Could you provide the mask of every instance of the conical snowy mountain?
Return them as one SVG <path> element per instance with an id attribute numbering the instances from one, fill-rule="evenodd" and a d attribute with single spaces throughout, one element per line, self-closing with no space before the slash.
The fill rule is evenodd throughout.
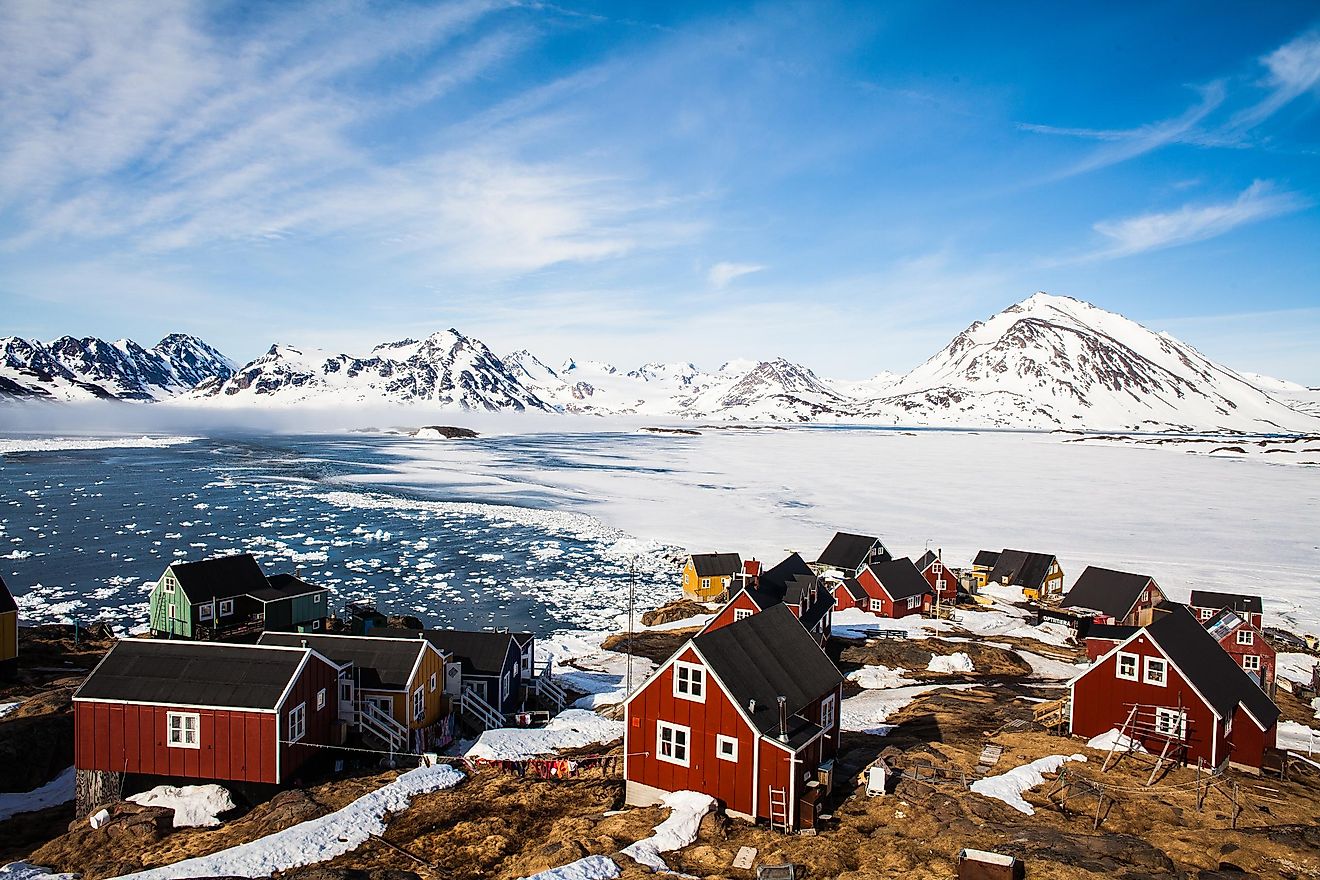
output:
<path id="1" fill-rule="evenodd" d="M 126 338 L 112 343 L 93 337 L 79 339 L 67 335 L 48 344 L 16 337 L 0 338 L 0 396 L 70 401 L 96 399 L 151 401 L 176 396 L 211 378 L 228 378 L 234 366 L 225 356 L 196 337 L 173 333 L 149 350 Z"/>
<path id="2" fill-rule="evenodd" d="M 364 403 L 428 403 L 444 408 L 480 410 L 545 410 L 550 408 L 519 382 L 484 344 L 450 329 L 420 340 L 408 339 L 376 346 L 368 357 L 361 358 L 346 354 L 331 354 L 314 349 L 275 345 L 262 356 L 241 367 L 228 380 L 204 383 L 189 396 L 191 402 L 210 402 L 235 406 Z"/>
<path id="3" fill-rule="evenodd" d="M 860 408 L 860 414 L 911 424 L 969 425 L 1110 430 L 1230 430 L 1263 432 L 1315 429 L 1314 421 L 1168 334 L 1156 333 L 1121 316 L 1071 298 L 1038 293 L 983 322 L 973 323 L 944 349 Z"/>

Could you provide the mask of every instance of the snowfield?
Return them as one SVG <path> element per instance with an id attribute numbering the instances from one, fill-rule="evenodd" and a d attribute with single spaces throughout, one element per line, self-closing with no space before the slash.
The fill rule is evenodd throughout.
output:
<path id="1" fill-rule="evenodd" d="M 179 436 L 157 437 L 139 436 L 137 437 L 56 437 L 0 438 L 0 455 L 33 452 L 49 452 L 92 449 L 123 448 L 160 448 L 196 442 L 199 437 Z"/>

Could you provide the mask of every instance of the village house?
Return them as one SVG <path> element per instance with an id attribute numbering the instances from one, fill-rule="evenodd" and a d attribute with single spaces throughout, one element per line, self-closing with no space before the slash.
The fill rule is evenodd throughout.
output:
<path id="1" fill-rule="evenodd" d="M 938 598 L 941 603 L 951 605 L 956 603 L 959 583 L 957 575 L 944 564 L 940 551 L 927 551 L 916 561 L 915 566 L 932 589 L 932 595 Z"/>
<path id="2" fill-rule="evenodd" d="M 997 555 L 993 566 L 986 575 L 987 583 L 999 585 L 1019 587 L 1026 598 L 1039 601 L 1048 600 L 1062 594 L 1064 573 L 1056 557 L 1050 554 L 1004 549 Z"/>
<path id="3" fill-rule="evenodd" d="M 425 631 L 425 638 L 453 659 L 461 669 L 461 688 L 475 690 L 478 696 L 505 717 L 522 709 L 525 698 L 524 685 L 531 681 L 522 674 L 523 651 L 513 634 L 506 632 L 431 629 Z"/>
<path id="4" fill-rule="evenodd" d="M 73 695 L 75 739 L 74 765 L 81 774 L 95 771 L 177 779 L 225 781 L 279 785 L 295 781 L 306 764 L 324 753 L 324 747 L 342 744 L 336 665 L 311 648 L 277 647 L 198 642 L 127 639 L 117 642 Z"/>
<path id="5" fill-rule="evenodd" d="M 790 611 L 780 604 L 689 640 L 625 701 L 624 771 L 627 803 L 640 806 L 658 804 L 666 793 L 692 789 L 715 797 L 730 815 L 753 821 L 764 819 L 779 828 L 816 827 L 822 802 L 832 786 L 838 741 L 842 675 Z"/>
<path id="6" fill-rule="evenodd" d="M 1091 623 L 1084 636 L 1085 646 L 1088 660 L 1094 662 L 1138 631 L 1141 627 L 1135 626 Z"/>
<path id="7" fill-rule="evenodd" d="M 379 636 L 357 636 L 341 634 L 263 633 L 258 645 L 311 648 L 334 664 L 346 717 L 370 744 L 392 751 L 419 751 L 442 747 L 453 738 L 450 702 L 445 693 L 446 657 L 423 639 L 407 641 Z"/>
<path id="8" fill-rule="evenodd" d="M 1276 650 L 1259 628 L 1248 621 L 1245 616 L 1225 608 L 1204 623 L 1206 630 L 1249 676 L 1270 696 L 1274 696 L 1277 664 Z"/>
<path id="9" fill-rule="evenodd" d="M 833 537 L 812 567 L 818 574 L 839 577 L 856 577 L 867 564 L 888 561 L 893 557 L 877 537 L 838 532 Z"/>
<path id="10" fill-rule="evenodd" d="M 11 678 L 17 674 L 18 640 L 18 607 L 4 580 L 0 576 L 0 677 Z"/>
<path id="11" fill-rule="evenodd" d="M 1263 604 L 1260 596 L 1224 593 L 1204 590 L 1191 590 L 1189 606 L 1202 622 L 1210 620 L 1221 610 L 1227 609 L 1235 612 L 1257 629 L 1263 629 Z"/>
<path id="12" fill-rule="evenodd" d="M 912 614 L 920 614 L 931 606 L 932 588 L 910 559 L 905 557 L 900 559 L 871 564 L 865 567 L 856 579 L 867 594 L 867 606 L 863 609 L 881 617 L 897 619 Z"/>
<path id="13" fill-rule="evenodd" d="M 828 641 L 834 601 L 826 585 L 797 554 L 792 554 L 780 564 L 764 572 L 738 591 L 704 627 L 702 631 L 710 631 L 740 620 L 773 606 L 784 605 L 817 640 L 822 646 Z"/>
<path id="14" fill-rule="evenodd" d="M 1142 626 L 1150 622 L 1155 608 L 1166 601 L 1166 597 L 1154 579 L 1147 575 L 1122 572 L 1089 565 L 1060 602 L 1062 608 L 1092 613 L 1095 623 Z"/>
<path id="15" fill-rule="evenodd" d="M 1266 750 L 1274 747 L 1279 709 L 1183 605 L 1167 603 L 1158 610 L 1153 621 L 1124 639 L 1071 682 L 1070 720 L 1072 734 L 1088 738 L 1116 729 L 1139 742 L 1148 752 L 1185 763 L 1203 762 L 1207 768 L 1216 768 L 1227 762 L 1259 770 Z"/>
<path id="16" fill-rule="evenodd" d="M 998 551 L 979 550 L 973 560 L 970 571 L 975 587 L 979 589 L 986 586 L 990 573 L 994 568 L 999 556 Z"/>
<path id="17" fill-rule="evenodd" d="M 328 590 L 310 585 L 293 575 L 279 574 L 267 577 L 251 554 L 237 554 L 192 562 L 176 562 L 169 565 L 153 588 L 149 600 L 151 630 L 156 637 L 205 640 L 234 639 L 257 634 L 265 630 L 311 632 L 319 631 L 327 615 Z"/>
<path id="18" fill-rule="evenodd" d="M 870 612 L 870 596 L 860 582 L 854 578 L 847 578 L 842 580 L 833 582 L 833 597 L 836 610 L 843 610 L 851 608 L 861 608 Z"/>
<path id="19" fill-rule="evenodd" d="M 682 569 L 682 588 L 685 596 L 699 602 L 715 601 L 728 594 L 735 580 L 743 571 L 743 564 L 738 553 L 707 553 L 705 554 L 694 554 L 688 557 Z"/>

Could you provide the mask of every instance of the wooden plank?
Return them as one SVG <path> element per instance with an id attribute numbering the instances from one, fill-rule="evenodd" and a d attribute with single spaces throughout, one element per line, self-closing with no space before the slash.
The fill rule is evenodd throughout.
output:
<path id="1" fill-rule="evenodd" d="M 733 867 L 745 870 L 751 870 L 754 864 L 755 858 L 757 854 L 757 849 L 749 846 L 741 846 L 732 863 Z"/>

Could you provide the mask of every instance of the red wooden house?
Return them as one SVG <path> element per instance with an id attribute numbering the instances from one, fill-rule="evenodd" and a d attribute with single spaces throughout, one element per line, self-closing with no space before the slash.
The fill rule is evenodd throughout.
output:
<path id="1" fill-rule="evenodd" d="M 1201 590 L 1191 590 L 1189 606 L 1202 622 L 1208 621 L 1220 611 L 1226 609 L 1234 611 L 1258 630 L 1263 629 L 1263 604 L 1260 596 L 1224 593 Z"/>
<path id="2" fill-rule="evenodd" d="M 196 642 L 129 639 L 117 642 L 74 694 L 75 766 L 79 771 L 112 771 L 161 777 L 280 784 L 296 779 L 299 769 L 322 750 L 314 747 L 333 744 L 338 710 L 338 671 L 335 665 L 311 649 Z"/>
<path id="3" fill-rule="evenodd" d="M 668 791 L 695 790 L 714 796 L 730 814 L 749 820 L 767 819 L 777 827 L 814 827 L 821 801 L 832 785 L 833 761 L 838 745 L 842 675 L 788 609 L 781 604 L 694 637 L 675 653 L 625 704 L 625 771 L 627 803 L 635 805 L 656 805 Z"/>
<path id="4" fill-rule="evenodd" d="M 939 552 L 927 550 L 915 563 L 916 567 L 931 587 L 933 595 L 937 595 L 941 603 L 952 604 L 956 602 L 958 589 L 958 579 L 950 569 L 945 565 Z"/>
<path id="5" fill-rule="evenodd" d="M 872 563 L 887 562 L 893 558 L 878 537 L 839 532 L 835 534 L 814 564 L 814 569 L 821 574 L 836 573 L 841 576 L 856 577 L 865 566 Z"/>
<path id="6" fill-rule="evenodd" d="M 1166 596 L 1151 576 L 1088 566 L 1059 604 L 1063 608 L 1090 612 L 1095 623 L 1134 626 L 1143 626 L 1151 621 L 1156 607 L 1166 601 Z"/>
<path id="7" fill-rule="evenodd" d="M 1185 607 L 1167 602 L 1156 614 L 1154 621 L 1122 641 L 1071 682 L 1071 733 L 1090 738 L 1115 728 L 1140 742 L 1149 751 L 1190 763 L 1204 760 L 1206 767 L 1218 767 L 1227 762 L 1259 769 L 1266 749 L 1274 747 L 1279 710 L 1262 690 L 1219 645 Z"/>
<path id="8" fill-rule="evenodd" d="M 1247 674 L 1268 694 L 1274 696 L 1277 662 L 1276 651 L 1259 629 L 1235 611 L 1224 609 L 1203 624 L 1207 631 Z"/>
<path id="9" fill-rule="evenodd" d="M 1085 644 L 1088 660 L 1095 662 L 1138 631 L 1140 627 L 1121 625 L 1099 624 L 1091 623 L 1085 635 Z"/>
<path id="10" fill-rule="evenodd" d="M 740 588 L 703 629 L 703 632 L 715 630 L 769 608 L 783 604 L 800 621 L 803 627 L 814 635 L 822 646 L 828 641 L 834 602 L 826 586 L 797 554 L 792 554 L 781 563 L 759 575 L 750 584 Z"/>
<path id="11" fill-rule="evenodd" d="M 867 565 L 856 579 L 868 596 L 868 607 L 864 609 L 884 618 L 899 618 L 912 614 L 918 614 L 929 608 L 933 597 L 932 588 L 909 558 L 905 557 L 900 559 Z"/>

